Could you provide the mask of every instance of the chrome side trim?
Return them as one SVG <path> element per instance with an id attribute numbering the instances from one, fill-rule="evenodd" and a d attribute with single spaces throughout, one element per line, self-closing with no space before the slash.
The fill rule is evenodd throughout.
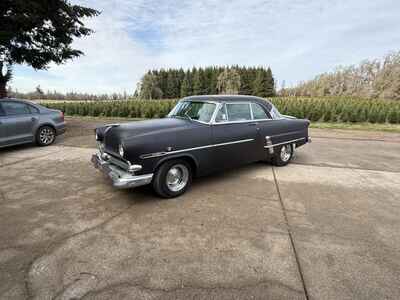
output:
<path id="1" fill-rule="evenodd" d="M 244 143 L 254 141 L 254 139 L 245 139 L 243 140 L 239 140 L 231 142 L 227 142 L 223 143 L 215 144 L 208 145 L 196 147 L 183 149 L 173 151 L 165 152 L 159 152 L 141 155 L 140 158 L 143 159 L 158 157 L 167 155 L 172 154 L 180 153 L 190 151 L 199 150 L 209 148 L 222 146 L 234 144 Z"/>
<path id="2" fill-rule="evenodd" d="M 293 143 L 299 141 L 307 139 L 304 137 L 302 138 L 300 138 L 296 139 L 283 142 L 270 145 L 263 146 L 265 147 L 263 148 L 268 148 L 266 149 L 273 147 L 285 144 Z"/>
<path id="3" fill-rule="evenodd" d="M 287 136 L 286 135 L 301 133 L 304 131 L 300 130 L 297 130 L 299 131 L 292 131 L 284 133 L 273 135 L 269 137 Z"/>

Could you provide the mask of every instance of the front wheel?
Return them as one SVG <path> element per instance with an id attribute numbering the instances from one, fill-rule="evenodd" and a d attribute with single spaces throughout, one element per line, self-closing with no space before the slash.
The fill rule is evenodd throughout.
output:
<path id="1" fill-rule="evenodd" d="M 55 129 L 49 126 L 43 126 L 39 128 L 36 135 L 36 141 L 39 146 L 48 146 L 52 144 L 55 140 L 56 136 L 56 132 Z"/>
<path id="2" fill-rule="evenodd" d="M 184 160 L 172 160 L 164 163 L 160 166 L 156 172 L 155 177 L 153 181 L 153 187 L 156 193 L 160 196 L 166 198 L 171 198 L 176 197 L 183 194 L 187 190 L 191 183 L 192 179 L 192 173 L 191 166 Z"/>
<path id="3" fill-rule="evenodd" d="M 273 164 L 277 166 L 284 166 L 288 164 L 292 158 L 293 156 L 294 148 L 292 144 L 286 144 L 281 146 L 276 149 L 277 150 L 272 160 Z"/>

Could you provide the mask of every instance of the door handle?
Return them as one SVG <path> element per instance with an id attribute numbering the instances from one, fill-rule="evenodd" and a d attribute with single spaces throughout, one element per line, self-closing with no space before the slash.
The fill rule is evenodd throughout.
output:
<path id="1" fill-rule="evenodd" d="M 248 126 L 257 126 L 259 124 L 255 123 L 249 123 Z"/>
<path id="2" fill-rule="evenodd" d="M 31 119 L 33 122 L 38 120 L 36 119 L 38 118 L 33 117 Z"/>

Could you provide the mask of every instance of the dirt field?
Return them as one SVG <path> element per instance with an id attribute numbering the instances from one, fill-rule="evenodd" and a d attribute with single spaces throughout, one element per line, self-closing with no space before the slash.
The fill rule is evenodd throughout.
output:
<path id="1" fill-rule="evenodd" d="M 0 149 L 0 299 L 261 299 L 400 299 L 400 134 L 312 129 L 313 143 L 298 149 L 293 163 L 283 168 L 277 168 L 261 163 L 196 180 L 188 193 L 178 199 L 162 200 L 154 196 L 150 188 L 144 187 L 129 191 L 115 191 L 89 161 L 95 146 L 93 131 L 103 121 L 69 118 L 68 132 L 49 148 L 25 146 Z"/>

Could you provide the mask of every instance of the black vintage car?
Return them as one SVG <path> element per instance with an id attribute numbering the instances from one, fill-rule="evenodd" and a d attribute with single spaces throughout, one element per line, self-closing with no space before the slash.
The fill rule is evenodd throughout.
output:
<path id="1" fill-rule="evenodd" d="M 93 155 L 92 162 L 110 178 L 116 188 L 130 188 L 152 183 L 157 194 L 163 197 L 174 197 L 180 195 L 186 191 L 194 177 L 201 176 L 220 170 L 258 161 L 271 161 L 274 165 L 283 166 L 289 163 L 296 148 L 310 141 L 308 134 L 309 121 L 281 115 L 271 103 L 261 98 L 250 96 L 237 96 L 217 95 L 213 96 L 192 96 L 180 100 L 166 118 L 118 124 L 111 124 L 95 129 L 99 152 Z"/>

